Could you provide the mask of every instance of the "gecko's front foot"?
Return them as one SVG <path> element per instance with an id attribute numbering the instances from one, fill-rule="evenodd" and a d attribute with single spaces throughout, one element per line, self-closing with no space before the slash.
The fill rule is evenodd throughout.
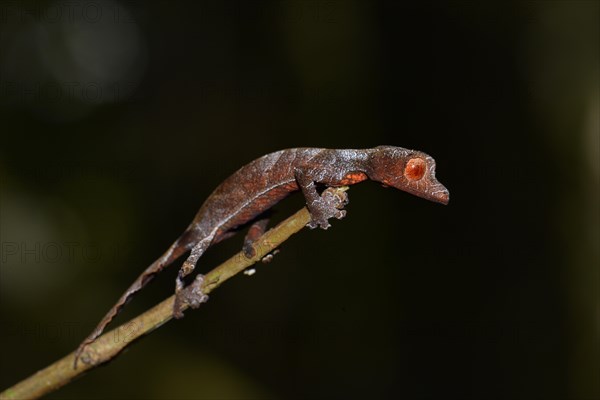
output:
<path id="1" fill-rule="evenodd" d="M 333 188 L 326 188 L 319 198 L 311 204 L 308 207 L 311 214 L 311 221 L 306 225 L 312 229 L 319 227 L 322 229 L 326 229 L 331 226 L 327 219 L 331 218 L 342 219 L 346 214 L 346 210 L 343 210 L 344 206 L 348 204 L 349 200 L 347 193 L 341 190 Z"/>
<path id="2" fill-rule="evenodd" d="M 198 274 L 193 282 L 188 286 L 176 292 L 175 300 L 173 310 L 173 316 L 177 319 L 182 318 L 184 309 L 188 306 L 194 309 L 198 308 L 203 303 L 207 302 L 209 297 L 203 293 L 201 289 L 204 281 L 204 275 Z"/>

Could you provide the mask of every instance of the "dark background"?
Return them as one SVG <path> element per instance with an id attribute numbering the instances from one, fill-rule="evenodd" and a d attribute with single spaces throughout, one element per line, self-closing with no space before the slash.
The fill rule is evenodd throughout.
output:
<path id="1" fill-rule="evenodd" d="M 271 264 L 258 266 L 254 277 L 238 276 L 214 292 L 205 306 L 143 338 L 117 359 L 47 397 L 52 398 L 215 398 L 599 399 L 599 215 L 600 191 L 598 2 L 383 2 L 326 1 L 82 2 L 1 1 L 0 40 L 1 317 L 0 390 L 6 388 L 73 350 L 138 274 L 181 234 L 212 189 L 238 167 L 270 151 L 291 147 L 363 148 L 387 144 L 423 150 L 437 159 L 437 177 L 452 193 L 446 208 L 370 182 L 351 188 L 347 217 L 325 232 L 305 230 L 287 242 Z M 123 322 L 173 293 L 175 267 L 160 276 L 132 302 L 117 322 Z M 198 270 L 206 272 L 239 249 L 241 237 L 217 246 L 200 259 Z M 279 206 L 276 219 L 284 218 L 303 204 L 297 195 Z"/>

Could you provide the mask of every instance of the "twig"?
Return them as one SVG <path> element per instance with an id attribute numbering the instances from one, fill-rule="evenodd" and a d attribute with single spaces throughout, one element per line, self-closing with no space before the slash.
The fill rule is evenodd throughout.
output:
<path id="1" fill-rule="evenodd" d="M 17 399 L 34 399 L 56 390 L 65 385 L 85 372 L 98 366 L 114 358 L 133 341 L 161 326 L 172 318 L 173 303 L 175 298 L 171 296 L 156 306 L 137 317 L 98 338 L 95 342 L 89 345 L 84 355 L 87 363 L 80 362 L 77 369 L 73 368 L 75 352 L 71 353 L 63 358 L 13 386 L 0 393 L 0 400 Z M 225 281 L 252 265 L 277 248 L 292 235 L 301 230 L 310 220 L 310 215 L 307 209 L 303 208 L 272 229 L 265 233 L 254 245 L 256 252 L 254 258 L 247 258 L 242 251 L 205 275 L 202 291 L 206 294 L 210 293 Z M 337 188 L 336 190 L 343 191 L 348 188 Z"/>

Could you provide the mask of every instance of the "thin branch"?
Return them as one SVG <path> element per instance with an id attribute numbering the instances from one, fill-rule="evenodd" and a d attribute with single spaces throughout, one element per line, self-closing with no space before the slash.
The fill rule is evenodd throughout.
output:
<path id="1" fill-rule="evenodd" d="M 34 399 L 56 390 L 65 385 L 85 372 L 98 366 L 114 358 L 133 341 L 161 326 L 172 318 L 173 305 L 175 297 L 171 296 L 156 306 L 117 328 L 102 335 L 94 342 L 88 346 L 81 358 L 87 362 L 79 362 L 77 369 L 73 369 L 75 351 L 13 386 L 0 393 L 0 400 L 17 399 Z M 292 235 L 301 230 L 310 220 L 310 215 L 307 209 L 303 208 L 268 232 L 255 242 L 254 247 L 256 253 L 253 258 L 247 258 L 242 251 L 237 254 L 205 275 L 202 291 L 206 294 L 210 293 L 225 281 L 249 267 L 277 248 Z M 345 187 L 333 189 L 340 191 L 346 191 Z"/>

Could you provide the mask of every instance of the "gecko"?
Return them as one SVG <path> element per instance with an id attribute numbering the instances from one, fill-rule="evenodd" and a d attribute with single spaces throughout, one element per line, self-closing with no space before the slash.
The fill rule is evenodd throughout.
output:
<path id="1" fill-rule="evenodd" d="M 282 150 L 265 155 L 242 167 L 221 183 L 209 196 L 202 205 L 191 223 L 179 238 L 133 282 L 76 351 L 74 367 L 87 346 L 95 341 L 133 295 L 140 290 L 159 272 L 173 263 L 185 253 L 190 252 L 180 269 L 176 278 L 173 314 L 175 318 L 182 318 L 185 306 L 196 308 L 208 299 L 200 290 L 203 274 L 198 274 L 195 280 L 186 288 L 184 278 L 194 270 L 198 260 L 209 247 L 232 236 L 243 227 L 250 226 L 243 244 L 243 252 L 248 257 L 254 257 L 253 242 L 265 232 L 268 221 L 268 210 L 292 193 L 299 191 L 303 194 L 311 219 L 307 226 L 312 229 L 317 228 L 326 229 L 330 227 L 329 218 L 342 219 L 347 213 L 343 208 L 348 201 L 345 192 L 340 195 L 334 195 L 329 191 L 319 191 L 320 188 L 337 187 L 352 185 L 369 179 L 437 203 L 448 204 L 449 192 L 435 177 L 436 164 L 432 157 L 422 152 L 393 146 L 380 146 L 369 149 L 347 149 L 295 148 Z"/>

